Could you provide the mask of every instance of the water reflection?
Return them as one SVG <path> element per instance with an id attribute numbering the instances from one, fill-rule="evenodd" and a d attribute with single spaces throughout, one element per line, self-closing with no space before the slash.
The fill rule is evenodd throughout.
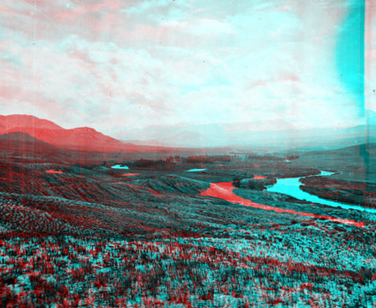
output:
<path id="1" fill-rule="evenodd" d="M 365 211 L 373 213 L 376 213 L 376 209 L 365 208 L 365 207 L 355 205 L 345 204 L 338 202 L 327 200 L 303 191 L 300 188 L 301 185 L 303 185 L 300 181 L 301 177 L 297 177 L 294 178 L 277 179 L 277 183 L 267 188 L 267 191 L 281 193 L 289 195 L 297 199 L 304 200 L 309 202 L 327 205 L 335 207 L 340 207 L 346 209 L 351 209 Z M 333 172 L 321 171 L 320 176 L 328 176 L 334 174 Z"/>

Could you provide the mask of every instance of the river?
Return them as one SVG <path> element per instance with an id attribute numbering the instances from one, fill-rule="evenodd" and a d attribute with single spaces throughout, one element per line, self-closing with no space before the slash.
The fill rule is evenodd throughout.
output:
<path id="1" fill-rule="evenodd" d="M 232 182 L 222 182 L 218 183 L 210 183 L 210 187 L 205 190 L 200 192 L 200 196 L 208 196 L 225 200 L 233 203 L 256 208 L 269 211 L 274 211 L 278 213 L 286 213 L 308 217 L 313 218 L 318 218 L 332 221 L 334 222 L 358 226 L 356 227 L 364 228 L 365 224 L 364 222 L 357 222 L 353 220 L 327 216 L 323 215 L 301 212 L 296 211 L 291 209 L 287 209 L 256 203 L 250 200 L 241 197 L 233 193 L 234 187 Z"/>
<path id="2" fill-rule="evenodd" d="M 340 207 L 346 209 L 350 209 L 370 212 L 371 213 L 376 213 L 376 209 L 366 208 L 361 206 L 346 204 L 338 202 L 327 200 L 303 191 L 300 186 L 304 185 L 299 180 L 306 177 L 294 177 L 296 178 L 291 178 L 277 179 L 277 183 L 272 186 L 267 187 L 267 192 L 275 192 L 284 194 L 289 195 L 297 199 L 304 200 L 309 202 L 327 205 L 335 207 Z M 332 172 L 321 171 L 321 174 L 318 176 L 329 176 L 335 173 Z"/>

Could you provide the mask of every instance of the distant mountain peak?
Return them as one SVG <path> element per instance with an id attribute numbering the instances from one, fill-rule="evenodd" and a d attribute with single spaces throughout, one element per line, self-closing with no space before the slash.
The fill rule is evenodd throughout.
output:
<path id="1" fill-rule="evenodd" d="M 41 119 L 37 117 L 31 115 L 19 114 L 14 114 L 12 115 L 8 115 L 6 116 L 0 115 L 0 128 L 4 128 L 8 130 L 12 129 L 16 127 L 34 127 L 50 129 L 63 129 L 63 128 L 51 121 L 45 119 Z"/>
<path id="2" fill-rule="evenodd" d="M 75 128 L 72 130 L 80 131 L 93 132 L 97 132 L 94 128 L 86 127 L 78 127 L 80 128 Z"/>

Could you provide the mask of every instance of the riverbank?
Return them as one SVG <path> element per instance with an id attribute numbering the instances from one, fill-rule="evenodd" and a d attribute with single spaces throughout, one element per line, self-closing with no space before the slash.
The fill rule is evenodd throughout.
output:
<path id="1" fill-rule="evenodd" d="M 274 192 L 288 195 L 300 200 L 336 207 L 340 207 L 346 209 L 365 211 L 372 213 L 376 213 L 376 209 L 368 207 L 364 207 L 360 205 L 361 201 L 359 198 L 359 204 L 349 204 L 335 201 L 335 197 L 331 194 L 332 200 L 329 200 L 322 198 L 315 194 L 311 194 L 311 192 L 317 192 L 321 190 L 321 192 L 327 192 L 331 189 L 330 188 L 315 186 L 317 187 L 307 187 L 301 184 L 309 183 L 313 176 L 308 176 L 306 177 L 297 177 L 291 178 L 277 179 L 277 183 L 267 188 L 267 192 Z M 323 183 L 330 182 L 331 180 L 323 177 L 334 174 L 333 172 L 321 171 L 320 176 L 314 176 L 316 182 Z M 329 196 L 329 193 L 325 196 Z"/>
<path id="2" fill-rule="evenodd" d="M 302 190 L 312 195 L 315 195 L 323 199 L 348 204 L 359 205 L 366 208 L 376 208 L 376 184 L 364 182 L 334 179 L 322 177 L 310 177 L 308 178 L 302 178 L 301 181 L 304 185 L 300 186 Z"/>

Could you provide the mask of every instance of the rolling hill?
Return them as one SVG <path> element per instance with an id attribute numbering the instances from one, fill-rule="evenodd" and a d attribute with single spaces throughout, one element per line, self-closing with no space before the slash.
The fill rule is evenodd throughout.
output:
<path id="1" fill-rule="evenodd" d="M 65 147 L 63 148 L 85 151 L 95 151 L 108 152 L 124 150 L 131 152 L 137 152 L 137 150 L 126 146 L 120 141 L 96 131 L 96 129 L 85 127 L 70 129 L 65 129 L 48 120 L 40 119 L 36 117 L 28 115 L 9 115 L 9 116 L 0 116 L 0 133 L 2 134 L 18 132 L 23 132 L 28 134 L 33 137 L 59 147 Z"/>

